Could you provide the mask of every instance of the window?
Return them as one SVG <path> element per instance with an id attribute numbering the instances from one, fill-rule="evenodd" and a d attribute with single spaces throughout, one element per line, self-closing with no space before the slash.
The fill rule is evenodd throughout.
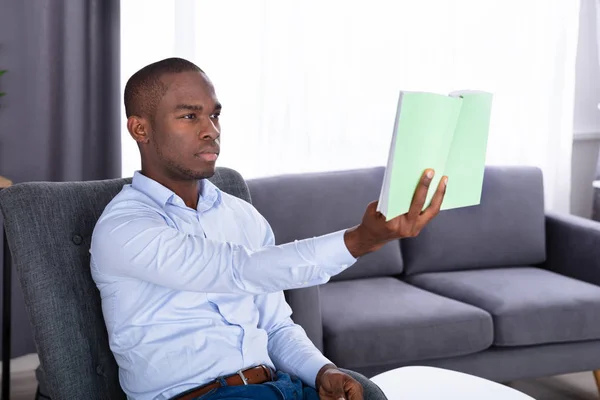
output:
<path id="1" fill-rule="evenodd" d="M 179 56 L 193 61 L 208 73 L 224 106 L 222 116 L 222 153 L 218 164 L 236 169 L 248 178 L 287 173 L 358 168 L 386 164 L 398 90 L 433 91 L 443 93 L 463 89 L 489 90 L 495 94 L 487 160 L 489 164 L 537 165 L 544 170 L 549 202 L 568 209 L 575 59 L 579 5 L 577 1 L 461 0 L 379 1 L 353 2 L 304 0 L 300 1 L 165 1 L 129 0 L 122 3 L 122 86 L 132 73 L 147 64 L 166 57 Z M 139 166 L 137 150 L 123 123 L 123 175 L 130 176 Z"/>

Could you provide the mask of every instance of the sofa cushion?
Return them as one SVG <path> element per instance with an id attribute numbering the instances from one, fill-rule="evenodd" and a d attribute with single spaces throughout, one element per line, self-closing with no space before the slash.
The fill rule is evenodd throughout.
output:
<path id="1" fill-rule="evenodd" d="M 481 309 L 425 291 L 394 278 L 388 277 L 328 283 L 320 287 L 324 337 L 324 354 L 339 366 L 352 369 L 378 365 L 384 365 L 468 354 L 480 351 L 489 347 L 493 340 L 492 334 L 493 330 L 491 316 Z"/>
<path id="2" fill-rule="evenodd" d="M 369 203 L 378 199 L 384 172 L 384 167 L 346 171 L 289 175 L 249 180 L 248 184 L 254 206 L 269 221 L 278 244 L 320 235 L 351 227 L 359 224 Z M 399 243 L 395 241 L 387 244 L 378 251 L 367 255 L 358 260 L 356 264 L 342 273 L 332 278 L 333 281 L 366 277 L 387 276 L 402 273 L 402 260 Z"/>
<path id="3" fill-rule="evenodd" d="M 494 344 L 500 346 L 518 346 L 600 339 L 600 287 L 541 269 L 532 267 L 515 267 L 496 269 L 422 274 L 410 277 L 409 281 L 413 284 L 425 289 L 484 309 L 492 315 L 494 322 Z"/>
<path id="4" fill-rule="evenodd" d="M 481 205 L 443 211 L 416 237 L 402 241 L 402 250 L 404 258 L 406 274 L 411 275 L 419 273 L 520 265 L 532 265 L 545 261 L 545 223 L 542 174 L 539 169 L 531 167 L 487 167 L 485 171 Z M 447 184 L 452 186 L 452 177 Z"/>

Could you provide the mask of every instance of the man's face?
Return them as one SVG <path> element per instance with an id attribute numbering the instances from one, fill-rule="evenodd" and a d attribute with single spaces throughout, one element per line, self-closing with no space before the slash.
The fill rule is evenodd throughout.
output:
<path id="1" fill-rule="evenodd" d="M 175 74 L 170 74 L 163 76 L 162 80 L 168 88 L 157 107 L 151 129 L 151 144 L 155 153 L 154 162 L 160 163 L 159 167 L 172 179 L 181 180 L 201 179 L 211 177 L 215 171 L 215 163 L 220 151 L 220 130 L 219 117 L 221 106 L 217 99 L 213 86 L 206 76 L 199 72 L 186 72 Z"/>

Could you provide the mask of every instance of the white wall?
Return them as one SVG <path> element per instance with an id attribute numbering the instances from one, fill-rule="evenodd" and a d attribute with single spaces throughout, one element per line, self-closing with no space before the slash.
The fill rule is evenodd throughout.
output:
<path id="1" fill-rule="evenodd" d="M 600 100 L 600 66 L 597 44 L 595 0 L 582 0 L 580 22 L 580 33 L 577 57 L 577 70 L 575 96 L 574 125 L 574 135 L 572 162 L 571 210 L 573 214 L 589 218 L 591 215 L 593 199 L 593 191 L 591 183 L 594 178 L 596 165 L 600 149 L 600 111 L 598 107 Z"/>

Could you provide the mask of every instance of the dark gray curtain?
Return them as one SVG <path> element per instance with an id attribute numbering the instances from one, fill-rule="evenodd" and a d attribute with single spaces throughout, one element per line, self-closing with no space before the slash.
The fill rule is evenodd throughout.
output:
<path id="1" fill-rule="evenodd" d="M 118 0 L 0 0 L 0 68 L 9 71 L 0 78 L 0 90 L 8 94 L 0 99 L 0 175 L 7 177 L 16 183 L 28 181 L 65 181 L 102 179 L 120 176 L 120 109 L 121 105 L 120 82 L 120 20 Z M 35 351 L 18 282 L 15 276 L 13 287 L 13 357 Z"/>

